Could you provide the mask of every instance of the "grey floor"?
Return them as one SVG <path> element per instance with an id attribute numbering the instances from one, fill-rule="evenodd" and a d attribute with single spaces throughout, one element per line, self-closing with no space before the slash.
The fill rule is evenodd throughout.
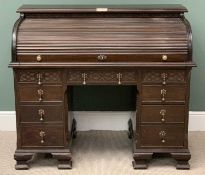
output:
<path id="1" fill-rule="evenodd" d="M 191 166 L 191 170 L 175 170 L 175 161 L 170 158 L 156 158 L 151 161 L 147 170 L 133 170 L 131 162 L 132 162 L 132 154 L 131 141 L 127 137 L 127 132 L 123 131 L 87 131 L 85 132 L 79 132 L 77 139 L 74 140 L 72 153 L 73 153 L 73 170 L 57 170 L 57 161 L 53 159 L 43 159 L 42 155 L 35 156 L 33 160 L 30 164 L 30 170 L 18 171 L 14 169 L 15 162 L 13 158 L 13 154 L 15 150 L 16 142 L 16 136 L 15 132 L 0 132 L 0 175 L 72 175 L 130 175 L 134 174 L 141 175 L 184 175 L 182 174 L 191 175 L 205 175 L 205 132 L 189 132 L 189 147 L 192 155 L 192 159 L 190 161 Z"/>

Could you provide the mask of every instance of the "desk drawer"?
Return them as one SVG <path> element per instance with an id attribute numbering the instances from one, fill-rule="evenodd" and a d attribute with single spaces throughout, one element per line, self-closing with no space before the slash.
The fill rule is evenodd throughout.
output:
<path id="1" fill-rule="evenodd" d="M 54 101 L 58 102 L 63 100 L 62 90 L 62 86 L 60 85 L 45 85 L 40 87 L 37 85 L 28 85 L 22 84 L 18 86 L 19 90 L 19 98 L 20 102 L 39 102 Z"/>
<path id="2" fill-rule="evenodd" d="M 142 105 L 141 108 L 141 123 L 174 123 L 184 123 L 185 115 L 186 114 L 185 111 L 186 110 L 184 105 L 176 106 L 178 105 Z"/>
<path id="3" fill-rule="evenodd" d="M 32 83 L 40 85 L 42 84 L 53 83 L 58 84 L 62 83 L 62 72 L 58 70 L 21 70 L 17 71 L 17 81 L 20 83 Z"/>
<path id="4" fill-rule="evenodd" d="M 150 83 L 164 84 L 172 84 L 177 83 L 175 84 L 181 83 L 185 83 L 187 82 L 187 78 L 186 71 L 182 70 L 145 70 L 147 71 L 143 71 L 143 75 L 142 82 L 145 83 Z"/>
<path id="5" fill-rule="evenodd" d="M 38 123 L 55 122 L 62 122 L 63 120 L 63 110 L 61 105 L 22 105 L 19 107 L 20 121 L 22 123 L 28 123 L 33 122 Z"/>
<path id="6" fill-rule="evenodd" d="M 50 126 L 36 125 L 25 125 L 20 128 L 21 138 L 21 146 L 24 147 L 62 147 L 64 144 L 64 131 L 63 126 L 59 125 L 59 126 L 54 125 Z"/>
<path id="7" fill-rule="evenodd" d="M 144 51 L 144 54 L 140 53 L 141 54 L 129 54 L 113 53 L 115 52 L 111 50 L 112 54 L 109 53 L 105 54 L 96 54 L 98 53 L 88 54 L 90 53 L 85 54 L 81 53 L 81 54 L 76 53 L 64 55 L 53 55 L 55 54 L 47 55 L 32 55 L 34 54 L 26 55 L 18 55 L 17 60 L 20 62 L 100 62 L 98 63 L 105 62 L 140 62 L 138 61 L 147 62 L 183 62 L 187 60 L 187 53 L 175 54 L 165 54 L 167 55 L 159 54 L 146 54 Z"/>
<path id="8" fill-rule="evenodd" d="M 69 71 L 68 72 L 68 84 L 79 84 L 83 85 L 90 84 L 111 84 L 115 85 L 128 84 L 136 84 L 137 79 L 137 75 L 135 70 L 125 70 L 121 69 L 117 70 L 83 70 L 79 71 L 79 70 L 74 69 Z"/>
<path id="9" fill-rule="evenodd" d="M 157 103 L 176 102 L 185 103 L 186 98 L 187 86 L 183 85 L 169 85 L 165 86 L 157 85 L 143 85 L 142 88 L 142 102 L 152 102 L 150 103 L 157 102 Z"/>
<path id="10" fill-rule="evenodd" d="M 183 124 L 173 125 L 169 124 L 171 125 L 142 125 L 141 128 L 141 146 L 146 147 L 183 147 L 184 145 L 184 126 Z"/>

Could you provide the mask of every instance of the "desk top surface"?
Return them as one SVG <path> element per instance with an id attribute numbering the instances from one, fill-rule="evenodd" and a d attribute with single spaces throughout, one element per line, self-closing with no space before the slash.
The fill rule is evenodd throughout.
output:
<path id="1" fill-rule="evenodd" d="M 115 12 L 128 13 L 126 12 L 139 13 L 143 12 L 150 13 L 180 13 L 187 12 L 187 10 L 184 6 L 177 4 L 158 4 L 156 5 L 24 5 L 20 7 L 17 11 L 17 12 L 24 13 L 74 13 L 93 12 L 91 13 L 98 12 Z"/>

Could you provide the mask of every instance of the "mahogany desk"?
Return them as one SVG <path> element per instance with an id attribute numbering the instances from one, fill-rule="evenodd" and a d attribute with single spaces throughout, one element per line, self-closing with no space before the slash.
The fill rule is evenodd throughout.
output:
<path id="1" fill-rule="evenodd" d="M 25 5 L 18 9 L 20 16 L 14 26 L 12 48 L 12 61 L 9 66 L 13 68 L 14 74 L 17 124 L 17 147 L 14 157 L 17 162 L 16 169 L 28 169 L 27 161 L 31 159 L 34 153 L 51 153 L 59 162 L 58 169 L 72 168 L 72 160 L 71 147 L 72 139 L 76 134 L 76 122 L 69 114 L 69 107 L 68 96 L 72 85 L 86 86 L 91 85 L 132 85 L 136 86 L 137 101 L 136 106 L 137 111 L 136 116 L 129 121 L 129 136 L 133 141 L 133 168 L 147 168 L 147 161 L 152 158 L 153 153 L 170 153 L 175 160 L 177 169 L 189 169 L 188 161 L 191 157 L 188 147 L 188 121 L 190 80 L 191 68 L 196 65 L 192 62 L 192 36 L 190 24 L 183 15 L 188 10 L 180 5 L 165 5 L 115 6 L 100 7 L 90 6 L 55 6 Z"/>

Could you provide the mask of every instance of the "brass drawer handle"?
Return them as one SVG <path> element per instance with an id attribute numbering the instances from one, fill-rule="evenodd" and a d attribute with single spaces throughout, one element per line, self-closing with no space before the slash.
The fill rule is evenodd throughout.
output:
<path id="1" fill-rule="evenodd" d="M 42 59 L 41 55 L 37 55 L 36 60 L 38 61 L 36 62 L 41 62 L 42 60 Z"/>
<path id="2" fill-rule="evenodd" d="M 165 111 L 165 109 L 161 109 L 160 112 L 161 117 L 162 115 L 161 121 L 164 122 L 165 122 L 166 109 Z"/>
<path id="3" fill-rule="evenodd" d="M 41 144 L 45 143 L 45 139 L 46 133 L 44 131 L 40 131 L 39 136 L 40 134 L 41 139 L 40 143 L 41 141 Z"/>
<path id="4" fill-rule="evenodd" d="M 118 80 L 118 84 L 121 85 L 122 84 L 121 79 L 122 79 L 122 75 L 123 74 L 119 73 L 117 75 Z"/>
<path id="5" fill-rule="evenodd" d="M 99 61 L 103 61 L 107 59 L 107 56 L 105 55 L 98 55 L 97 58 Z"/>
<path id="6" fill-rule="evenodd" d="M 83 83 L 81 84 L 86 85 L 86 82 L 87 74 L 85 73 L 82 74 L 83 82 Z"/>
<path id="7" fill-rule="evenodd" d="M 38 73 L 37 76 L 38 81 L 38 85 L 41 85 L 42 83 L 41 78 L 42 80 L 42 76 L 43 77 L 41 73 Z"/>
<path id="8" fill-rule="evenodd" d="M 167 90 L 165 89 L 161 89 L 162 101 L 165 101 L 165 95 L 167 94 Z"/>
<path id="9" fill-rule="evenodd" d="M 39 100 L 40 103 L 43 99 L 43 95 L 44 91 L 42 89 L 38 89 L 37 94 L 38 92 L 39 97 L 38 101 Z"/>
<path id="10" fill-rule="evenodd" d="M 165 140 L 166 132 L 165 131 L 161 131 L 160 130 L 159 135 L 161 139 L 161 142 L 164 143 L 167 141 Z"/>
<path id="11" fill-rule="evenodd" d="M 38 113 L 40 117 L 40 121 L 44 121 L 44 119 L 45 111 L 43 109 L 39 109 L 38 112 Z"/>
<path id="12" fill-rule="evenodd" d="M 167 55 L 162 55 L 162 61 L 167 61 L 168 57 Z"/>
<path id="13" fill-rule="evenodd" d="M 166 85 L 166 80 L 168 76 L 166 73 L 162 73 L 161 75 L 162 79 L 162 84 L 165 85 Z"/>

